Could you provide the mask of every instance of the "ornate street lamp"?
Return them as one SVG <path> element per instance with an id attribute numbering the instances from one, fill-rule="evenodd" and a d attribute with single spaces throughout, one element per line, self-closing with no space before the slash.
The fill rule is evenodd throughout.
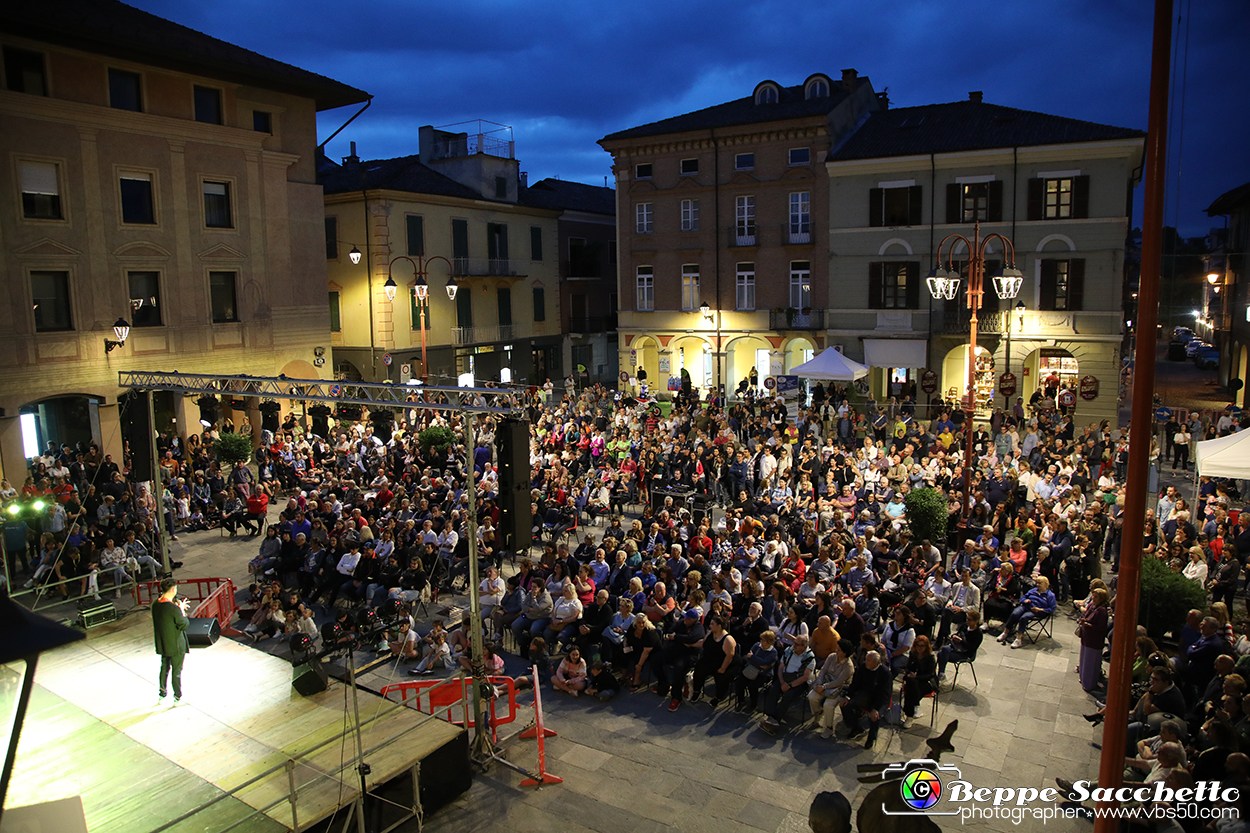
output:
<path id="1" fill-rule="evenodd" d="M 421 377 L 424 382 L 427 378 L 427 347 L 424 309 L 428 309 L 429 301 L 429 287 L 426 279 L 428 263 L 441 259 L 447 266 L 449 274 L 446 289 L 449 300 L 454 300 L 459 288 L 451 274 L 454 270 L 451 263 L 446 257 L 436 256 L 428 258 L 417 254 L 415 261 L 412 257 L 401 256 L 394 258 L 388 265 L 388 278 L 384 288 L 389 300 L 393 301 L 397 287 L 391 275 L 391 270 L 395 262 L 406 259 L 413 267 L 415 276 L 414 289 L 422 349 L 422 370 Z"/>
<path id="2" fill-rule="evenodd" d="M 123 345 L 127 339 L 131 328 L 129 323 L 123 318 L 119 318 L 113 326 L 113 331 L 117 340 L 105 339 L 106 354 L 111 353 L 114 349 Z"/>

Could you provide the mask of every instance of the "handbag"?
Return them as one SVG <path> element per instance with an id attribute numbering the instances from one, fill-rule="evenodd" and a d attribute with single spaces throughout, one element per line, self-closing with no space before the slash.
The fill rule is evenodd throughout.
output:
<path id="1" fill-rule="evenodd" d="M 742 676 L 748 680 L 755 680 L 759 678 L 761 671 L 758 665 L 748 664 L 742 669 Z"/>

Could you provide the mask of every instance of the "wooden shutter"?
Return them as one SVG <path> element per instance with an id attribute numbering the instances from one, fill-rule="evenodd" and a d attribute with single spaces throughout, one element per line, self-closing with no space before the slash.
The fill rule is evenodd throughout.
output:
<path id="1" fill-rule="evenodd" d="M 1002 267 L 1001 260 L 986 259 L 984 268 L 982 306 L 982 312 L 995 312 L 999 310 L 1001 305 L 992 278 L 999 273 Z"/>
<path id="2" fill-rule="evenodd" d="M 1085 268 L 1085 258 L 1074 258 L 1069 260 L 1068 285 L 1068 309 L 1076 311 L 1083 310 L 1083 303 Z"/>
<path id="3" fill-rule="evenodd" d="M 1032 178 L 1028 180 L 1027 195 L 1027 220 L 1042 220 L 1044 216 L 1044 180 L 1039 178 Z"/>
<path id="4" fill-rule="evenodd" d="M 1041 261 L 1039 304 L 1039 310 L 1054 310 L 1056 298 L 1056 261 L 1045 259 Z"/>
<path id="5" fill-rule="evenodd" d="M 960 187 L 957 183 L 949 183 L 946 187 L 946 223 L 953 224 L 961 222 Z"/>
<path id="6" fill-rule="evenodd" d="M 883 225 L 883 189 L 879 188 L 871 188 L 869 195 L 869 221 L 868 225 L 871 227 L 879 227 Z"/>
<path id="7" fill-rule="evenodd" d="M 919 262 L 906 262 L 906 308 L 915 310 L 920 308 L 919 278 L 920 266 Z"/>
<path id="8" fill-rule="evenodd" d="M 407 247 L 406 254 L 410 256 L 424 256 L 423 215 L 406 215 L 406 241 Z"/>
<path id="9" fill-rule="evenodd" d="M 923 186 L 919 185 L 909 187 L 908 215 L 908 224 L 913 226 L 922 224 L 923 208 Z"/>
<path id="10" fill-rule="evenodd" d="M 1072 207 L 1072 212 L 1071 216 L 1075 219 L 1083 219 L 1089 217 L 1089 175 L 1081 175 L 1073 178 Z"/>
<path id="11" fill-rule="evenodd" d="M 881 309 L 883 306 L 883 293 L 882 289 L 884 265 L 882 262 L 870 262 L 869 289 L 869 301 L 868 305 L 870 309 Z"/>
<path id="12" fill-rule="evenodd" d="M 987 216 L 987 221 L 992 222 L 1001 222 L 1003 219 L 1003 182 L 1000 180 L 995 180 L 988 183 Z"/>

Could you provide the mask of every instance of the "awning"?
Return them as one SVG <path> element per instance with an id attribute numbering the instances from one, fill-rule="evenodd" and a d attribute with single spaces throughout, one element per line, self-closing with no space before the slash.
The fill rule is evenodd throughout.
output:
<path id="1" fill-rule="evenodd" d="M 895 368 L 926 368 L 926 341 L 917 339 L 864 339 L 865 363 L 872 367 Z"/>

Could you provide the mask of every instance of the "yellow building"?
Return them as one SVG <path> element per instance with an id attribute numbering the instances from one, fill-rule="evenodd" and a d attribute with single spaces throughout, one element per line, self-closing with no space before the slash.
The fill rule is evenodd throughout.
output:
<path id="1" fill-rule="evenodd" d="M 323 158 L 320 176 L 325 189 L 326 250 L 331 339 L 336 373 L 347 378 L 404 383 L 424 376 L 430 384 L 452 384 L 469 379 L 531 385 L 562 378 L 557 221 L 561 211 L 528 203 L 524 175 L 519 170 L 509 129 L 483 122 L 463 131 L 421 127 L 419 155 L 383 160 L 361 160 L 353 155 L 336 164 Z M 428 303 L 417 300 L 418 271 L 424 270 Z M 446 290 L 449 279 L 455 280 L 455 300 Z"/>
<path id="2" fill-rule="evenodd" d="M 320 242 L 322 199 L 315 172 L 316 112 L 368 100 L 360 90 L 228 44 L 112 0 L 69 4 L 52 2 L 5 4 L 0 12 L 0 41 L 4 76 L 0 85 L 0 156 L 3 160 L 0 224 L 5 260 L 0 276 L 0 346 L 7 368 L 0 386 L 0 466 L 19 484 L 32 443 L 96 440 L 119 460 L 118 371 L 143 369 L 301 376 L 315 375 L 315 347 L 329 344 L 329 316 L 318 294 L 307 290 L 324 282 Z M 188 423 L 183 398 L 165 394 L 158 401 L 158 427 Z M 119 318 L 131 327 L 124 345 L 109 348 Z"/>

